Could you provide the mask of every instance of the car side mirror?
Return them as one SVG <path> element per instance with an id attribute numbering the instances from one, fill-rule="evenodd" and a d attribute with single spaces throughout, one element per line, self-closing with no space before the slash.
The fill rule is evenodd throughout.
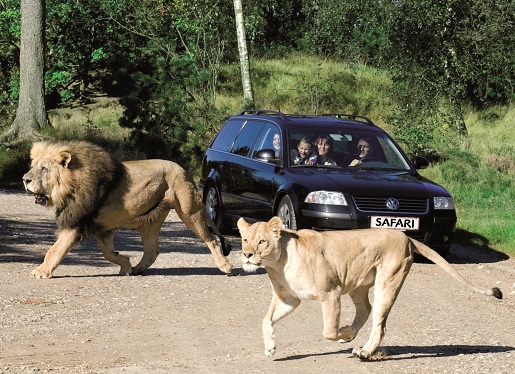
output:
<path id="1" fill-rule="evenodd" d="M 279 161 L 279 159 L 275 158 L 275 151 L 272 149 L 263 149 L 256 152 L 254 157 L 258 159 L 263 161 L 275 163 L 277 164 Z"/>
<path id="2" fill-rule="evenodd" d="M 423 157 L 419 156 L 414 156 L 412 160 L 413 163 L 415 167 L 415 169 L 424 169 L 428 167 L 429 165 L 429 163 L 427 159 Z"/>

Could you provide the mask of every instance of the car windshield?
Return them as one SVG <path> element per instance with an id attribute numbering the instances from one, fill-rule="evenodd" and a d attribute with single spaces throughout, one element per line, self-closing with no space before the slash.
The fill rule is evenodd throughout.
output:
<path id="1" fill-rule="evenodd" d="M 293 167 L 331 167 L 408 170 L 409 166 L 407 161 L 399 149 L 389 136 L 383 133 L 368 131 L 346 131 L 336 128 L 289 130 L 288 136 L 290 155 L 288 162 Z"/>

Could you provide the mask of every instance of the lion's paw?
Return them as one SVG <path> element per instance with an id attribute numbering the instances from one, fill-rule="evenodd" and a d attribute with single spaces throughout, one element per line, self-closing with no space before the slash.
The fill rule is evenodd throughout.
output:
<path id="1" fill-rule="evenodd" d="M 267 357 L 271 357 L 275 354 L 276 350 L 275 347 L 271 349 L 265 349 L 265 351 L 264 352 Z"/>
<path id="2" fill-rule="evenodd" d="M 38 268 L 31 272 L 31 277 L 38 279 L 51 278 L 53 273 L 44 271 L 42 269 Z"/>
<path id="3" fill-rule="evenodd" d="M 357 331 L 351 326 L 344 326 L 339 329 L 339 339 L 343 341 L 344 342 L 349 342 L 353 340 L 356 336 L 357 335 Z"/>
<path id="4" fill-rule="evenodd" d="M 370 358 L 371 354 L 371 353 L 366 350 L 364 350 L 360 347 L 356 347 L 358 348 L 354 348 L 352 352 L 353 356 L 358 358 L 361 359 L 366 359 Z"/>
<path id="5" fill-rule="evenodd" d="M 120 267 L 119 275 L 122 275 L 129 276 L 133 274 L 133 268 L 131 267 L 130 266 L 128 270 L 123 267 Z"/>
<path id="6" fill-rule="evenodd" d="M 227 274 L 229 274 L 232 272 L 233 266 L 228 260 L 224 258 L 224 261 L 219 263 L 217 263 L 217 267 L 223 272 Z"/>

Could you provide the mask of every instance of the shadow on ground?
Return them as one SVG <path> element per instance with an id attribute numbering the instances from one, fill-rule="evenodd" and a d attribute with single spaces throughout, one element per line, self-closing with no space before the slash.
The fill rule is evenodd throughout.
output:
<path id="1" fill-rule="evenodd" d="M 501 353 L 514 352 L 515 348 L 508 346 L 474 345 L 437 345 L 433 346 L 391 346 L 379 347 L 377 353 L 369 360 L 363 361 L 390 361 L 401 360 L 418 359 L 428 357 L 448 357 L 466 355 L 492 353 Z M 315 357 L 320 356 L 326 356 L 338 354 L 345 354 L 351 357 L 353 348 L 348 349 L 314 354 L 294 355 L 274 360 L 275 361 L 289 361 Z"/>
<path id="2" fill-rule="evenodd" d="M 488 238 L 485 237 L 479 234 L 460 229 L 457 229 L 454 235 L 453 242 L 447 260 L 452 263 L 490 263 L 503 261 L 508 259 L 510 257 L 504 253 L 497 251 L 491 247 Z"/>

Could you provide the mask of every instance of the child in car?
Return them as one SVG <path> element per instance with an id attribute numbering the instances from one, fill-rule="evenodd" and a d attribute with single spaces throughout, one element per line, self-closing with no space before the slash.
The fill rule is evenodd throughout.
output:
<path id="1" fill-rule="evenodd" d="M 312 150 L 312 145 L 310 139 L 306 137 L 302 137 L 298 142 L 297 149 L 293 149 L 291 152 L 291 160 L 294 165 L 309 165 L 316 164 L 317 160 L 317 156 L 313 149 Z"/>

